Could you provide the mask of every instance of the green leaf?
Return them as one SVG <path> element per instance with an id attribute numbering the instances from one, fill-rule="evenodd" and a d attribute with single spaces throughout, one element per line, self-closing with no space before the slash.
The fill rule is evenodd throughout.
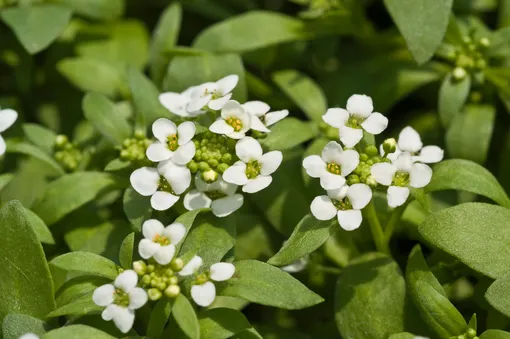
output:
<path id="1" fill-rule="evenodd" d="M 500 277 L 510 270 L 510 249 L 508 245 L 510 241 L 510 209 L 482 203 L 467 203 L 452 207 L 431 215 L 420 225 L 419 230 L 424 239 L 433 245 L 455 257 L 474 270 L 495 279 Z"/>
<path id="2" fill-rule="evenodd" d="M 53 151 L 56 137 L 56 133 L 53 131 L 38 124 L 30 123 L 26 123 L 21 126 L 26 137 L 30 142 L 46 152 L 46 153 L 51 154 Z"/>
<path id="3" fill-rule="evenodd" d="M 338 226 L 335 220 L 329 221 L 320 221 L 308 213 L 300 222 L 296 227 L 290 237 L 285 243 L 278 253 L 268 260 L 268 264 L 279 266 L 287 265 L 311 253 L 321 246 L 337 228 Z"/>
<path id="4" fill-rule="evenodd" d="M 26 215 L 24 207 L 17 201 L 10 201 L 0 211 L 0 233 L 2 237 L 3 244 L 0 248 L 0 266 L 4 269 L 0 277 L 0 285 L 2 289 L 0 296 L 0 323 L 7 314 L 12 313 L 24 314 L 39 318 L 43 318 L 46 314 L 55 308 L 53 283 L 43 249 Z"/>
<path id="5" fill-rule="evenodd" d="M 200 314 L 199 318 L 200 332 L 200 338 L 205 339 L 227 339 L 244 330 L 251 328 L 250 324 L 244 315 L 240 312 L 236 310 L 228 308 L 214 308 L 206 311 Z"/>
<path id="6" fill-rule="evenodd" d="M 46 153 L 41 149 L 31 144 L 23 142 L 9 141 L 7 143 L 7 147 L 6 151 L 10 153 L 17 153 L 31 156 L 40 160 L 49 166 L 57 173 L 61 175 L 65 174 L 65 172 L 61 166 L 57 163 L 55 159 Z"/>
<path id="7" fill-rule="evenodd" d="M 200 331 L 198 319 L 194 309 L 190 302 L 183 294 L 179 294 L 176 299 L 173 305 L 172 309 L 172 313 L 175 320 L 182 331 L 186 334 L 188 338 L 196 339 L 200 338 Z"/>
<path id="8" fill-rule="evenodd" d="M 417 336 L 413 334 L 407 332 L 403 332 L 401 333 L 393 334 L 387 339 L 415 339 Z"/>
<path id="9" fill-rule="evenodd" d="M 510 332 L 508 332 L 500 330 L 491 330 L 493 329 L 483 332 L 479 337 L 479 339 L 510 339 Z"/>
<path id="10" fill-rule="evenodd" d="M 467 76 L 461 80 L 457 80 L 453 78 L 452 73 L 449 73 L 444 79 L 439 90 L 438 109 L 439 115 L 444 126 L 449 126 L 455 116 L 460 113 L 469 95 L 471 86 L 471 77 Z"/>
<path id="11" fill-rule="evenodd" d="M 116 264 L 110 260 L 95 254 L 87 252 L 71 252 L 59 256 L 53 259 L 50 264 L 61 269 L 72 272 L 78 272 L 105 277 L 113 280 L 117 277 L 118 273 Z"/>
<path id="12" fill-rule="evenodd" d="M 31 54 L 38 53 L 50 45 L 61 33 L 67 25 L 71 17 L 71 10 L 65 7 L 53 4 L 40 4 L 42 5 L 13 7 L 3 9 L 0 15 L 5 23 L 13 30 L 16 36 L 26 50 Z"/>
<path id="13" fill-rule="evenodd" d="M 160 337 L 169 318 L 172 310 L 172 303 L 168 299 L 164 297 L 164 298 L 158 301 L 152 310 L 148 326 L 147 327 L 147 336 L 155 338 L 159 338 Z"/>
<path id="14" fill-rule="evenodd" d="M 404 326 L 405 282 L 398 266 L 392 259 L 378 253 L 365 255 L 342 270 L 337 282 L 335 296 L 335 317 L 337 326 L 342 336 L 346 338 L 367 339 L 384 339 L 393 333 L 403 332 Z"/>
<path id="15" fill-rule="evenodd" d="M 384 0 L 385 5 L 405 40 L 411 53 L 416 61 L 421 65 L 430 59 L 442 41 L 447 29 L 452 6 L 453 0 L 409 0 L 405 1 L 395 0 Z"/>
<path id="16" fill-rule="evenodd" d="M 196 209 L 191 211 L 187 211 L 186 213 L 180 215 L 174 222 L 180 223 L 184 225 L 186 229 L 186 234 L 184 238 L 182 239 L 186 239 L 187 236 L 190 231 L 190 230 L 194 223 L 197 216 L 201 213 L 210 211 L 211 210 L 207 208 L 203 208 L 201 209 Z M 180 244 L 176 245 L 176 253 L 179 253 L 179 251 L 184 241 L 183 240 Z M 202 222 L 200 221 L 204 219 L 198 219 L 197 223 Z M 231 219 L 227 219 L 225 220 L 229 220 Z"/>
<path id="17" fill-rule="evenodd" d="M 296 19 L 279 13 L 262 11 L 251 11 L 248 13 L 242 14 L 213 25 L 200 33 L 193 43 L 193 47 L 210 51 L 225 52 L 245 52 L 269 46 L 293 41 L 309 39 L 313 36 L 302 21 Z"/>
<path id="18" fill-rule="evenodd" d="M 130 233 L 123 241 L 121 245 L 119 256 L 119 260 L 121 264 L 124 269 L 130 269 L 132 268 L 133 256 L 134 242 L 135 238 L 135 233 Z"/>
<path id="19" fill-rule="evenodd" d="M 273 80 L 287 96 L 289 96 L 292 100 L 310 119 L 318 122 L 322 122 L 322 115 L 325 114 L 328 108 L 325 96 L 320 87 L 310 78 L 304 74 L 294 70 L 287 70 L 274 73 L 272 77 Z"/>
<path id="20" fill-rule="evenodd" d="M 103 306 L 99 306 L 95 304 L 92 298 L 93 291 L 91 291 L 54 310 L 46 315 L 46 319 L 62 316 L 80 316 L 85 315 L 91 313 L 100 313 L 104 308 Z"/>
<path id="21" fill-rule="evenodd" d="M 503 276 L 490 285 L 485 294 L 485 298 L 489 303 L 493 307 L 500 312 L 508 317 L 510 316 L 510 274 L 507 273 Z"/>
<path id="22" fill-rule="evenodd" d="M 143 222 L 148 219 L 149 219 L 152 213 L 152 210 L 149 197 L 142 196 L 130 187 L 126 189 L 123 198 L 123 208 L 127 218 L 135 229 L 139 232 L 141 232 Z"/>
<path id="23" fill-rule="evenodd" d="M 0 191 L 4 189 L 3 188 L 9 184 L 14 177 L 14 175 L 10 173 L 0 174 Z"/>
<path id="24" fill-rule="evenodd" d="M 89 326 L 81 325 L 69 325 L 49 332 L 43 335 L 42 339 L 92 339 L 90 338 L 99 339 L 114 339 L 116 338 L 102 331 Z"/>
<path id="25" fill-rule="evenodd" d="M 486 161 L 494 127 L 495 115 L 495 107 L 487 105 L 467 105 L 462 114 L 458 114 L 453 120 L 446 134 L 446 144 L 451 157 L 466 159 L 482 164 Z"/>
<path id="26" fill-rule="evenodd" d="M 260 143 L 265 146 L 270 150 L 279 150 L 281 151 L 292 148 L 305 142 L 313 138 L 318 135 L 319 131 L 316 124 L 311 122 L 304 122 L 296 118 L 288 117 L 274 125 L 271 129 L 271 133 L 268 134 L 266 138 L 260 140 Z"/>
<path id="27" fill-rule="evenodd" d="M 56 298 L 57 306 L 60 307 L 71 303 L 74 301 L 79 299 L 85 295 L 91 295 L 96 288 L 103 285 L 111 282 L 111 280 L 107 278 L 87 275 L 82 275 L 84 276 L 79 276 L 66 281 L 62 285 L 58 290 L 56 294 Z"/>
<path id="28" fill-rule="evenodd" d="M 119 158 L 115 158 L 115 159 L 111 161 L 105 166 L 104 171 L 110 172 L 119 171 L 127 168 L 131 166 L 131 162 L 127 161 L 124 161 Z"/>
<path id="29" fill-rule="evenodd" d="M 258 304 L 287 309 L 301 309 L 315 305 L 324 301 L 323 298 L 313 292 L 300 282 L 287 273 L 278 268 L 272 266 L 265 263 L 253 260 L 242 260 L 234 263 L 236 270 L 234 276 L 229 280 L 223 283 L 218 283 L 218 295 L 239 297 Z"/>
<path id="30" fill-rule="evenodd" d="M 510 201 L 504 190 L 494 176 L 488 170 L 474 162 L 467 160 L 455 159 L 446 160 L 434 166 L 433 176 L 431 181 L 425 188 L 426 192 L 432 192 L 446 190 L 460 190 L 469 192 L 484 196 L 493 200 L 503 206 L 510 208 Z"/>
<path id="31" fill-rule="evenodd" d="M 8 314 L 4 319 L 2 324 L 3 338 L 6 339 L 19 339 L 23 335 L 27 333 L 32 333 L 41 336 L 52 328 L 48 324 L 41 320 L 27 315 L 21 314 Z"/>
<path id="32" fill-rule="evenodd" d="M 41 220 L 37 214 L 26 208 L 25 211 L 26 215 L 38 238 L 42 243 L 51 244 L 55 244 L 55 241 L 51 232 L 46 225 L 43 220 Z"/>
<path id="33" fill-rule="evenodd" d="M 182 17 L 182 9 L 180 4 L 176 2 L 169 5 L 162 14 L 154 30 L 149 53 L 150 53 L 149 60 L 149 71 L 152 79 L 157 85 L 161 85 L 164 75 L 164 73 L 168 65 L 169 59 L 166 55 L 166 52 L 176 46 L 180 29 Z"/>
<path id="34" fill-rule="evenodd" d="M 64 5 L 71 8 L 74 13 L 84 16 L 91 19 L 108 21 L 120 18 L 124 12 L 124 0 L 55 0 Z"/>
<path id="35" fill-rule="evenodd" d="M 118 185 L 118 181 L 112 176 L 108 174 L 99 172 L 77 172 L 63 176 L 49 184 L 42 198 L 32 209 L 47 225 L 51 225 L 78 208 L 102 194 L 112 190 Z"/>

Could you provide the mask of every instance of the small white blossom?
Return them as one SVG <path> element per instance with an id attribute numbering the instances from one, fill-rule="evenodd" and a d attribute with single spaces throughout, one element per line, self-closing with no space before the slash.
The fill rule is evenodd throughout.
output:
<path id="1" fill-rule="evenodd" d="M 355 184 L 350 186 L 346 185 L 339 189 L 332 190 L 328 190 L 326 195 L 316 197 L 311 204 L 311 211 L 315 218 L 319 220 L 329 220 L 337 216 L 339 224 L 342 228 L 348 231 L 356 229 L 361 225 L 362 219 L 362 215 L 361 211 L 370 201 L 372 197 L 372 191 L 369 186 L 362 184 Z"/>
<path id="2" fill-rule="evenodd" d="M 303 161 L 303 165 L 308 175 L 314 178 L 320 178 L 320 183 L 323 188 L 327 190 L 338 189 L 345 185 L 346 180 L 345 177 L 355 170 L 359 163 L 359 154 L 354 150 L 344 150 L 340 144 L 334 141 L 330 141 L 323 149 L 321 156 L 315 155 L 306 157 Z"/>
<path id="3" fill-rule="evenodd" d="M 191 175 L 190 171 L 187 167 L 178 165 L 169 160 L 158 163 L 158 168 L 144 167 L 135 170 L 130 177 L 130 181 L 133 188 L 142 196 L 151 196 L 151 206 L 156 210 L 162 211 L 170 208 L 179 200 L 179 196 L 190 186 L 191 180 Z"/>
<path id="4" fill-rule="evenodd" d="M 126 270 L 117 276 L 113 284 L 105 284 L 95 289 L 92 298 L 96 305 L 106 307 L 102 313 L 102 318 L 107 321 L 113 320 L 118 329 L 123 333 L 127 333 L 132 328 L 135 316 L 134 310 L 141 308 L 148 301 L 148 296 L 144 289 L 137 287 L 138 277 L 135 271 L 131 270 Z"/>
<path id="5" fill-rule="evenodd" d="M 223 179 L 230 183 L 242 186 L 242 191 L 248 193 L 255 193 L 267 187 L 272 181 L 271 174 L 275 172 L 280 165 L 283 157 L 282 152 L 278 151 L 272 151 L 264 154 L 261 146 L 258 141 L 251 137 L 246 137 L 236 142 L 236 154 L 240 160 L 235 163 L 226 170 L 223 175 Z"/>
<path id="6" fill-rule="evenodd" d="M 0 133 L 4 132 L 6 130 L 13 125 L 16 120 L 17 120 L 18 114 L 15 110 L 11 109 L 2 109 L 4 110 L 0 110 Z M 4 140 L 0 134 L 0 155 L 4 154 L 6 150 L 6 144 Z"/>
<path id="7" fill-rule="evenodd" d="M 379 134 L 386 129 L 388 123 L 388 119 L 380 113 L 373 112 L 373 106 L 372 99 L 368 96 L 355 94 L 348 99 L 346 109 L 338 108 L 331 108 L 327 110 L 326 114 L 322 116 L 323 120 L 332 127 L 339 128 L 339 136 L 341 141 L 346 147 L 351 148 L 355 146 L 363 137 L 363 130 L 373 134 Z"/>
<path id="8" fill-rule="evenodd" d="M 237 189 L 237 185 L 226 182 L 220 175 L 217 180 L 209 184 L 202 180 L 198 173 L 195 178 L 195 185 L 196 189 L 192 190 L 186 194 L 183 200 L 184 206 L 188 210 L 193 210 L 203 208 L 211 208 L 214 215 L 218 217 L 225 217 L 236 211 L 243 205 L 244 199 L 242 194 L 235 194 Z"/>
<path id="9" fill-rule="evenodd" d="M 197 272 L 198 270 L 202 265 L 203 261 L 201 257 L 196 255 L 195 255 L 178 273 L 181 276 L 188 276 L 193 274 Z"/>
<path id="10" fill-rule="evenodd" d="M 19 339 L 39 339 L 39 336 L 35 335 L 37 334 L 31 333 L 27 333 L 23 335 L 18 338 Z"/>
<path id="11" fill-rule="evenodd" d="M 440 162 L 444 156 L 444 151 L 440 147 L 433 145 L 427 146 L 423 146 L 419 133 L 411 127 L 407 126 L 400 132 L 398 140 L 398 149 L 403 152 L 408 152 L 412 154 L 413 162 L 432 163 Z"/>
<path id="12" fill-rule="evenodd" d="M 191 94 L 191 99 L 187 107 L 187 110 L 192 112 L 201 110 L 206 105 L 213 110 L 220 110 L 232 96 L 232 91 L 236 86 L 239 79 L 238 75 L 229 75 L 215 82 L 209 82 L 195 87 Z"/>
<path id="13" fill-rule="evenodd" d="M 174 223 L 166 227 L 160 222 L 154 219 L 151 219 L 144 222 L 142 229 L 145 239 L 142 239 L 139 244 L 139 254 L 144 259 L 148 259 L 152 257 L 156 260 L 156 262 L 162 265 L 168 265 L 174 256 L 176 248 L 175 246 L 183 239 L 186 233 L 186 229 L 184 225 L 180 223 Z"/>
<path id="14" fill-rule="evenodd" d="M 198 110 L 193 112 L 188 111 L 187 107 L 191 100 L 191 94 L 197 87 L 193 86 L 180 93 L 173 92 L 169 92 L 163 93 L 159 95 L 159 100 L 162 105 L 172 113 L 181 117 L 190 118 L 195 117 L 201 114 L 205 113 L 205 111 Z"/>
<path id="15" fill-rule="evenodd" d="M 223 107 L 221 111 L 221 117 L 216 120 L 209 128 L 210 131 L 217 134 L 223 134 L 233 139 L 240 139 L 245 136 L 245 133 L 252 127 L 252 116 L 244 110 L 241 104 L 233 100 L 229 100 Z"/>
<path id="16" fill-rule="evenodd" d="M 270 112 L 270 107 L 268 104 L 261 101 L 249 101 L 242 105 L 246 112 L 248 112 L 252 117 L 251 129 L 267 133 L 271 131 L 268 128 L 268 127 L 285 118 L 289 114 L 288 110 L 282 110 L 278 111 Z"/>
<path id="17" fill-rule="evenodd" d="M 150 145 L 146 152 L 146 154 L 150 161 L 158 162 L 170 159 L 175 163 L 179 165 L 185 165 L 193 159 L 196 150 L 195 145 L 192 139 L 196 130 L 194 122 L 184 122 L 177 126 L 171 121 L 164 118 L 160 118 L 155 121 L 152 126 L 153 135 L 159 140 Z"/>
<path id="18" fill-rule="evenodd" d="M 431 181 L 432 175 L 432 169 L 427 165 L 420 163 L 414 163 L 411 155 L 407 152 L 402 152 L 397 159 L 391 163 L 377 163 L 371 166 L 371 176 L 379 183 L 388 187 L 387 195 L 388 205 L 393 208 L 403 205 L 406 201 L 410 193 L 409 187 L 418 188 L 424 187 Z"/>

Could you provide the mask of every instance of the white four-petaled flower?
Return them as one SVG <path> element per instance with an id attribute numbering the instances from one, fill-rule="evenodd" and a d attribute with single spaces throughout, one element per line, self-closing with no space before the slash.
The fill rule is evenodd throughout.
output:
<path id="1" fill-rule="evenodd" d="M 303 161 L 303 165 L 308 175 L 314 178 L 320 178 L 320 183 L 323 188 L 327 190 L 338 189 L 345 185 L 346 180 L 345 176 L 349 175 L 359 164 L 359 153 L 353 150 L 344 150 L 340 144 L 334 141 L 330 141 L 323 149 L 321 156 L 313 155 L 306 157 Z"/>
<path id="2" fill-rule="evenodd" d="M 186 229 L 184 225 L 180 223 L 174 223 L 166 227 L 160 222 L 154 219 L 150 219 L 144 222 L 142 229 L 145 239 L 142 239 L 139 244 L 139 254 L 144 259 L 148 259 L 152 257 L 156 260 L 156 262 L 162 265 L 168 265 L 174 256 L 176 248 L 175 246 L 183 239 L 186 233 Z"/>
<path id="3" fill-rule="evenodd" d="M 242 194 L 235 194 L 237 187 L 237 185 L 226 182 L 220 175 L 217 180 L 211 183 L 207 183 L 201 179 L 200 175 L 198 173 L 195 178 L 195 188 L 186 194 L 183 200 L 184 206 L 187 210 L 193 210 L 203 208 L 211 208 L 214 215 L 218 217 L 225 217 L 236 211 L 243 205 L 244 199 Z"/>
<path id="4" fill-rule="evenodd" d="M 362 215 L 361 211 L 370 201 L 372 197 L 372 191 L 369 186 L 362 184 L 355 184 L 350 186 L 346 185 L 339 189 L 332 190 L 328 190 L 326 195 L 319 196 L 314 199 L 311 204 L 311 213 L 319 220 L 329 220 L 337 216 L 339 224 L 342 228 L 348 231 L 356 229 L 361 225 L 362 219 Z"/>
<path id="5" fill-rule="evenodd" d="M 191 99 L 187 107 L 187 110 L 192 112 L 201 110 L 206 105 L 213 110 L 220 110 L 232 96 L 232 91 L 236 86 L 239 79 L 238 75 L 229 75 L 215 82 L 208 82 L 195 87 L 191 94 Z"/>
<path id="6" fill-rule="evenodd" d="M 245 110 L 237 101 L 229 100 L 223 107 L 221 111 L 221 117 L 216 120 L 209 128 L 210 131 L 217 134 L 222 134 L 233 139 L 241 139 L 252 126 L 252 116 L 248 113 Z"/>
<path id="7" fill-rule="evenodd" d="M 389 186 L 387 192 L 387 199 L 389 207 L 397 207 L 403 205 L 406 201 L 410 193 L 409 187 L 418 188 L 424 187 L 431 181 L 432 175 L 432 169 L 427 165 L 420 163 L 414 163 L 411 155 L 407 152 L 402 152 L 397 159 L 391 163 L 377 163 L 371 166 L 371 176 L 381 185 Z"/>
<path id="8" fill-rule="evenodd" d="M 270 112 L 270 107 L 267 103 L 260 101 L 249 101 L 242 105 L 246 112 L 247 112 L 252 116 L 251 129 L 267 133 L 271 131 L 268 128 L 268 127 L 285 118 L 289 114 L 288 110 L 282 110 L 278 111 Z"/>
<path id="9" fill-rule="evenodd" d="M 132 328 L 135 316 L 134 310 L 141 308 L 148 301 L 148 296 L 144 289 L 137 287 L 138 277 L 135 271 L 131 270 L 127 270 L 118 275 L 113 284 L 105 284 L 95 289 L 92 298 L 96 305 L 106 307 L 102 313 L 102 318 L 107 321 L 113 320 L 118 329 L 123 333 L 127 333 Z"/>
<path id="10" fill-rule="evenodd" d="M 272 151 L 264 154 L 261 146 L 258 141 L 251 137 L 246 137 L 236 142 L 236 154 L 240 160 L 235 163 L 226 170 L 223 175 L 223 179 L 230 183 L 242 186 L 242 191 L 248 193 L 255 193 L 267 187 L 272 181 L 271 174 L 275 172 L 282 162 L 282 152 L 278 151 Z"/>
<path id="11" fill-rule="evenodd" d="M 192 118 L 205 113 L 205 111 L 199 110 L 190 112 L 187 108 L 191 100 L 191 93 L 196 89 L 196 85 L 187 89 L 181 93 L 171 92 L 166 92 L 159 95 L 159 99 L 160 103 L 172 113 L 179 116 L 187 118 Z"/>
<path id="12" fill-rule="evenodd" d="M 351 148 L 355 146 L 363 137 L 363 130 L 373 134 L 379 134 L 386 129 L 389 120 L 381 114 L 373 111 L 373 106 L 372 99 L 368 96 L 355 94 L 348 99 L 346 109 L 338 108 L 331 108 L 327 110 L 326 114 L 322 116 L 323 120 L 332 127 L 339 128 L 339 134 L 340 140 L 346 147 Z"/>
<path id="13" fill-rule="evenodd" d="M 158 162 L 170 159 L 175 163 L 179 165 L 185 165 L 193 159 L 196 150 L 195 145 L 192 139 L 196 130 L 194 122 L 184 122 L 177 126 L 171 121 L 164 118 L 160 118 L 155 121 L 152 126 L 153 135 L 159 140 L 150 145 L 146 152 L 146 154 L 150 161 Z"/>
<path id="14" fill-rule="evenodd" d="M 4 110 L 0 110 L 0 133 L 4 132 L 6 130 L 11 126 L 12 126 L 17 119 L 18 115 L 18 114 L 15 110 L 11 109 L 2 109 Z M 6 144 L 4 140 L 0 134 L 0 155 L 4 155 L 6 148 Z"/>
<path id="15" fill-rule="evenodd" d="M 408 152 L 412 154 L 412 158 L 413 162 L 432 163 L 436 163 L 442 160 L 444 155 L 444 151 L 440 147 L 433 145 L 427 146 L 423 146 L 419 133 L 411 127 L 407 126 L 400 132 L 398 140 L 398 150 L 402 152 Z M 398 152 L 392 153 L 394 154 Z"/>

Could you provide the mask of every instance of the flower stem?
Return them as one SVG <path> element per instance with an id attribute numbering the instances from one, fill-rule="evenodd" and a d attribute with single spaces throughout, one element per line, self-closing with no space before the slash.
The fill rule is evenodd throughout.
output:
<path id="1" fill-rule="evenodd" d="M 400 221 L 404 211 L 407 205 L 407 203 L 394 209 L 391 215 L 384 232 L 385 240 L 387 244 L 390 242 L 391 238 L 396 227 L 398 225 Z"/>
<path id="2" fill-rule="evenodd" d="M 376 211 L 373 201 L 370 202 L 363 210 L 365 217 L 368 221 L 370 226 L 373 238 L 377 251 L 387 254 L 390 254 L 389 248 L 387 243 L 379 220 Z"/>

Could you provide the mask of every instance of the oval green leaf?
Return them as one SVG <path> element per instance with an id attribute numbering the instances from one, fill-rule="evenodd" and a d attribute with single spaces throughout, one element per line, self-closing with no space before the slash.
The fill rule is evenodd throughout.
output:
<path id="1" fill-rule="evenodd" d="M 510 274 L 507 274 L 493 282 L 487 290 L 485 295 L 485 299 L 497 310 L 508 317 L 510 317 Z"/>
<path id="2" fill-rule="evenodd" d="M 92 339 L 90 338 L 99 339 L 114 339 L 116 338 L 102 331 L 89 326 L 81 325 L 69 325 L 49 332 L 43 335 L 41 339 Z"/>
<path id="3" fill-rule="evenodd" d="M 316 124 L 311 122 L 304 122 L 296 118 L 288 117 L 279 122 L 271 128 L 271 131 L 266 138 L 260 140 L 260 143 L 265 146 L 270 150 L 279 150 L 281 151 L 292 148 L 305 142 L 313 138 L 318 135 L 319 131 Z"/>
<path id="4" fill-rule="evenodd" d="M 247 329 L 251 328 L 250 323 L 242 313 L 236 310 L 228 308 L 214 308 L 201 313 L 199 317 L 200 333 L 200 339 L 225 339 L 230 338 L 236 334 Z"/>
<path id="5" fill-rule="evenodd" d="M 3 321 L 2 327 L 3 335 L 3 339 L 19 339 L 23 335 L 27 333 L 32 333 L 41 336 L 46 332 L 50 330 L 51 326 L 43 321 L 39 319 L 27 315 L 21 314 L 8 314 Z"/>
<path id="6" fill-rule="evenodd" d="M 471 84 L 471 77 L 467 75 L 464 79 L 460 80 L 453 79 L 452 73 L 449 73 L 444 79 L 439 90 L 438 107 L 439 115 L 444 126 L 449 126 L 454 117 L 461 112 L 470 92 Z"/>
<path id="7" fill-rule="evenodd" d="M 182 331 L 186 334 L 188 338 L 192 339 L 196 339 L 200 338 L 200 331 L 198 319 L 194 309 L 190 302 L 183 294 L 179 294 L 174 303 L 172 309 L 173 316 L 176 322 Z"/>
<path id="8" fill-rule="evenodd" d="M 52 265 L 67 271 L 78 272 L 105 277 L 113 280 L 117 277 L 118 273 L 116 264 L 110 260 L 96 254 L 85 252 L 71 252 L 59 256 L 53 259 L 50 263 Z"/>

